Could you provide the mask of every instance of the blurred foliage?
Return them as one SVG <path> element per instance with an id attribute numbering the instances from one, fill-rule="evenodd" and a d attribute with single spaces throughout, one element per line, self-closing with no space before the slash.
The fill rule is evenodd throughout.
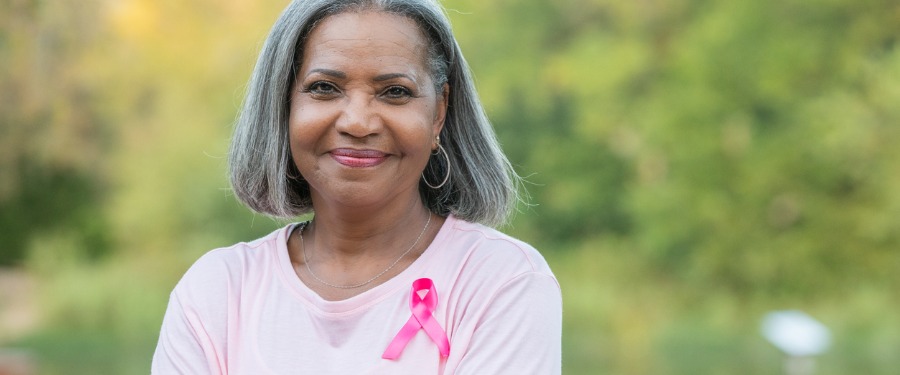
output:
<path id="1" fill-rule="evenodd" d="M 464 46 L 475 46 L 469 55 L 501 137 L 523 174 L 534 173 L 532 191 L 538 206 L 518 219 L 523 237 L 551 248 L 560 243 L 581 243 L 587 239 L 615 238 L 641 254 L 648 271 L 665 275 L 704 295 L 712 288 L 748 296 L 803 298 L 819 293 L 833 295 L 857 283 L 898 284 L 891 273 L 900 263 L 900 198 L 898 144 L 900 137 L 900 87 L 900 60 L 900 5 L 894 1 L 739 1 L 733 2 L 687 1 L 618 2 L 612 1 L 525 2 L 459 6 L 480 10 L 454 17 Z M 481 32 L 487 23 L 497 27 L 488 33 Z"/>
<path id="2" fill-rule="evenodd" d="M 823 359 L 823 374 L 884 373 L 900 364 L 891 354 L 900 350 L 900 323 L 887 312 L 897 309 L 900 281 L 891 275 L 900 265 L 900 56 L 900 3 L 893 0 L 658 0 L 634 2 L 606 0 L 445 1 L 460 42 L 474 70 L 482 99 L 512 162 L 528 180 L 532 200 L 505 230 L 535 245 L 547 255 L 562 284 L 566 302 L 565 373 L 683 374 L 706 373 L 775 373 L 779 356 L 756 337 L 756 321 L 768 308 L 805 308 L 835 330 L 838 354 Z M 156 334 L 170 288 L 193 260 L 211 248 L 257 237 L 281 225 L 240 208 L 228 191 L 223 161 L 233 123 L 257 50 L 285 1 L 199 0 L 108 0 L 68 1 L 0 0 L 0 244 L 0 265 L 23 265 L 41 279 L 45 332 L 24 342 L 53 356 L 57 332 L 100 332 L 141 346 Z"/>
<path id="3" fill-rule="evenodd" d="M 76 233 L 86 256 L 95 259 L 109 251 L 108 226 L 97 208 L 101 205 L 107 171 L 101 166 L 111 138 L 103 117 L 98 109 L 102 104 L 96 100 L 102 82 L 92 82 L 82 68 L 83 48 L 98 42 L 97 28 L 89 22 L 90 8 L 59 9 L 21 1 L 6 1 L 0 19 L 0 109 L 0 223 L 3 229 L 0 240 L 4 244 L 0 253 L 0 265 L 21 264 L 29 241 L 47 231 L 66 230 Z"/>

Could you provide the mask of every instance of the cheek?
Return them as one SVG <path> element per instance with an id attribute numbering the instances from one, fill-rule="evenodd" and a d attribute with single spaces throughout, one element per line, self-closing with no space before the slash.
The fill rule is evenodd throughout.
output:
<path id="1" fill-rule="evenodd" d="M 298 169 L 304 174 L 309 173 L 310 169 L 315 167 L 311 164 L 314 163 L 315 143 L 316 136 L 313 128 L 311 125 L 295 112 L 292 113 L 288 127 L 288 135 L 289 147 L 291 154 L 291 158 Z"/>
<path id="2" fill-rule="evenodd" d="M 430 147 L 436 134 L 434 125 L 435 119 L 435 112 L 433 107 L 424 105 L 418 108 L 408 108 L 398 109 L 385 117 L 396 120 L 394 133 L 396 137 L 400 137 L 406 145 L 417 148 L 423 145 Z"/>
<path id="3" fill-rule="evenodd" d="M 325 122 L 322 118 L 321 113 L 309 108 L 308 106 L 300 108 L 292 105 L 288 126 L 290 146 L 293 152 L 312 151 L 311 147 L 314 143 L 321 135 L 325 128 L 322 124 Z"/>

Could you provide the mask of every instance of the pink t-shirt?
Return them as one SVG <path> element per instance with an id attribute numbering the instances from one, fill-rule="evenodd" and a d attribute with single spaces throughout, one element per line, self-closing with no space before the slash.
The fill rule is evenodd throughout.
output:
<path id="1" fill-rule="evenodd" d="M 559 374 L 561 370 L 561 296 L 558 283 L 542 256 L 533 247 L 487 227 L 449 217 L 428 249 L 401 274 L 357 296 L 342 301 L 326 301 L 307 287 L 295 274 L 288 257 L 287 236 L 296 225 L 290 225 L 256 241 L 214 250 L 201 257 L 188 271 L 172 292 L 152 365 L 153 374 Z M 439 299 L 433 315 L 450 340 L 450 356 L 442 357 L 437 346 L 421 328 L 406 346 L 397 360 L 382 359 L 384 351 L 410 317 L 410 289 L 414 279 L 431 278 Z"/>

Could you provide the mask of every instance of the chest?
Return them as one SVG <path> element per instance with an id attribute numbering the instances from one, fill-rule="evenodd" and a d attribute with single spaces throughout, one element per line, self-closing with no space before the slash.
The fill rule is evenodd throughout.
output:
<path id="1" fill-rule="evenodd" d="M 320 311 L 303 301 L 279 295 L 266 295 L 244 300 L 240 311 L 229 319 L 228 349 L 229 373 L 280 374 L 363 374 L 418 373 L 439 374 L 446 370 L 448 357 L 442 357 L 436 344 L 421 330 L 409 340 L 399 359 L 393 360 L 382 359 L 382 354 L 409 318 L 411 314 L 407 300 L 400 293 L 395 297 L 387 298 L 349 311 L 333 312 Z M 445 310 L 438 309 L 433 316 L 443 328 L 453 326 Z"/>

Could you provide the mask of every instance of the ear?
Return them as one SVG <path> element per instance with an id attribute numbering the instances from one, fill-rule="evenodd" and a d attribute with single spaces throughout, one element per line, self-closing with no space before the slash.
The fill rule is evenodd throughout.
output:
<path id="1" fill-rule="evenodd" d="M 449 99 L 450 87 L 448 83 L 444 83 L 442 87 L 440 95 L 437 98 L 435 118 L 433 125 L 433 132 L 436 136 L 439 135 L 443 127 L 449 103 Z M 434 145 L 435 150 L 438 146 Z"/>

